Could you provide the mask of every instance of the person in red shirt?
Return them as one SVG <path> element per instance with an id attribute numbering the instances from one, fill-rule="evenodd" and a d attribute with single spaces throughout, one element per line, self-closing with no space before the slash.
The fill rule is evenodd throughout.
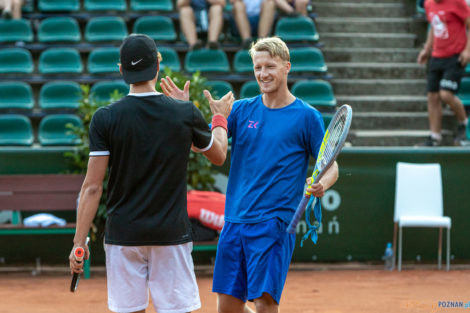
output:
<path id="1" fill-rule="evenodd" d="M 442 107 L 441 100 L 449 105 L 454 112 L 458 121 L 458 126 L 454 141 L 455 145 L 464 145 L 466 141 L 466 129 L 468 121 L 465 110 L 460 100 L 456 95 L 466 65 L 470 60 L 470 32 L 467 33 L 467 27 L 470 27 L 470 10 L 464 0 L 426 0 L 424 5 L 430 26 L 426 42 L 417 59 L 419 64 L 425 64 L 428 60 L 428 78 L 427 87 L 428 111 L 431 135 L 425 141 L 424 146 L 437 146 L 441 144 Z"/>

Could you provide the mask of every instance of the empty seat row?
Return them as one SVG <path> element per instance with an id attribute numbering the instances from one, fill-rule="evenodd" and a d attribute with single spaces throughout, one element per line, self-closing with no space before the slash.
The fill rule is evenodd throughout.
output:
<path id="1" fill-rule="evenodd" d="M 77 42 L 81 41 L 82 37 L 77 20 L 71 17 L 51 17 L 43 20 L 39 24 L 37 36 L 38 41 L 47 43 L 54 42 Z M 90 42 L 109 41 L 119 41 L 128 35 L 126 22 L 121 17 L 108 16 L 91 18 L 87 23 L 84 36 L 86 41 Z M 276 25 L 275 34 L 286 41 L 314 41 L 318 40 L 318 35 L 314 23 L 310 18 L 302 17 L 294 18 L 281 18 Z M 140 33 L 149 35 L 153 39 L 159 41 L 176 41 L 177 35 L 173 22 L 170 17 L 160 16 L 144 16 L 137 19 L 134 24 L 132 30 L 133 33 Z M 0 20 L 0 42 L 14 42 L 19 41 L 32 42 L 34 37 L 30 22 L 28 20 L 20 19 L 18 20 Z"/>
<path id="2" fill-rule="evenodd" d="M 69 81 L 62 81 L 58 82 L 50 82 L 43 85 L 39 93 L 39 107 L 46 110 L 51 109 L 76 109 L 82 97 L 82 92 L 78 83 Z M 336 100 L 330 83 L 322 80 L 307 80 L 295 82 L 292 88 L 292 93 L 297 97 L 317 108 L 333 108 L 336 104 Z M 27 83 L 21 82 L 0 82 L 0 109 L 32 109 L 34 106 L 34 100 L 31 87 Z M 90 91 L 92 99 L 100 103 L 107 104 L 111 99 L 111 95 L 117 91 L 120 96 L 126 95 L 129 91 L 129 86 L 121 80 L 115 80 L 113 81 L 101 81 L 94 84 Z M 232 86 L 229 82 L 223 81 L 210 81 L 206 84 L 211 88 L 213 95 L 217 98 L 221 97 L 230 91 L 235 92 Z M 256 96 L 260 93 L 258 85 L 256 81 L 248 81 L 243 84 L 240 91 L 240 98 L 248 98 Z"/>
<path id="3" fill-rule="evenodd" d="M 66 11 L 75 12 L 80 10 L 80 0 L 38 0 L 38 9 L 43 12 L 49 12 Z M 126 0 L 84 0 L 83 7 L 85 10 L 92 11 L 106 11 L 110 10 L 119 11 L 123 11 L 127 10 L 127 4 Z M 173 0 L 130 0 L 130 9 L 134 11 L 147 11 L 151 10 L 164 11 L 173 11 Z"/>
<path id="4" fill-rule="evenodd" d="M 38 102 L 40 108 L 45 110 L 54 109 L 77 109 L 82 98 L 82 91 L 78 83 L 70 81 L 58 81 L 44 84 L 40 90 Z M 34 98 L 31 86 L 23 82 L 0 82 L 0 109 L 18 109 L 29 110 L 34 107 Z M 119 79 L 115 81 L 103 81 L 95 83 L 92 87 L 90 91 L 92 99 L 99 103 L 108 104 L 111 99 L 111 95 L 117 90 L 120 95 L 126 95 L 129 90 L 129 86 Z"/>
<path id="5" fill-rule="evenodd" d="M 80 144 L 81 140 L 76 135 L 71 132 L 69 125 L 72 125 L 76 127 L 83 127 L 81 119 L 77 116 L 69 114 L 52 114 L 44 117 L 40 122 L 38 134 L 38 140 L 40 144 L 44 146 L 59 145 L 73 145 Z M 34 140 L 33 128 L 28 117 L 16 114 L 4 114 L 0 116 L 0 145 L 12 145 L 29 146 L 33 144 Z"/>
<path id="6" fill-rule="evenodd" d="M 41 74 L 74 73 L 78 74 L 83 72 L 83 66 L 79 51 L 73 48 L 49 48 L 41 53 L 39 60 L 38 69 Z M 185 57 L 185 71 L 190 72 L 230 72 L 230 66 L 226 53 L 222 50 L 203 49 L 188 52 Z M 314 47 L 292 48 L 290 54 L 292 67 L 291 72 L 303 73 L 308 72 L 326 73 L 327 69 L 322 52 Z M 31 53 L 27 50 L 20 48 L 7 48 L 0 50 L 0 73 L 32 73 L 34 69 Z M 93 74 L 118 72 L 119 54 L 119 48 L 98 48 L 91 52 L 88 59 L 88 72 Z M 233 68 L 235 73 L 244 73 L 253 71 L 252 61 L 247 50 L 239 50 L 234 57 Z M 177 52 L 170 48 L 161 47 L 159 50 L 163 56 L 162 67 L 167 66 L 175 71 L 179 71 L 181 67 Z"/>

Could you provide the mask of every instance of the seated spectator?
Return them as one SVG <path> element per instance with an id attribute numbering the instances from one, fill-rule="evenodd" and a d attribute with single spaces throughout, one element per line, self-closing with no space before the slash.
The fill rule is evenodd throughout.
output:
<path id="1" fill-rule="evenodd" d="M 23 0 L 0 0 L 0 8 L 2 11 L 2 18 L 9 19 L 13 17 L 15 19 L 20 19 L 22 15 L 21 14 L 21 9 L 23 4 Z"/>
<path id="2" fill-rule="evenodd" d="M 253 41 L 252 36 L 255 36 L 257 31 L 257 37 L 262 38 L 270 35 L 275 15 L 276 5 L 275 0 L 230 0 L 233 6 L 233 16 L 240 36 L 242 40 L 242 45 L 244 49 L 248 49 Z"/>
<path id="3" fill-rule="evenodd" d="M 307 16 L 308 14 L 307 9 L 308 3 L 309 5 L 309 0 L 275 0 L 275 2 L 278 8 L 282 11 L 289 16 L 296 16 L 300 15 Z"/>
<path id="4" fill-rule="evenodd" d="M 197 35 L 196 20 L 198 21 L 199 26 L 203 32 L 207 31 L 207 46 L 211 49 L 218 49 L 219 47 L 218 39 L 223 27 L 223 9 L 225 6 L 225 0 L 178 0 L 177 5 L 180 15 L 180 27 L 189 45 L 189 50 L 201 49 L 203 46 L 202 42 Z M 200 18 L 196 19 L 196 14 Z"/>

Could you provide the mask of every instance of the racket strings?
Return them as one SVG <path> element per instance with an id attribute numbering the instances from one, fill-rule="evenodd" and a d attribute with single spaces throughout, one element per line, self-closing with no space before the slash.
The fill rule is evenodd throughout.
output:
<path id="1" fill-rule="evenodd" d="M 321 160 L 319 160 L 322 168 L 335 156 L 338 144 L 340 142 L 343 135 L 347 117 L 347 112 L 340 112 L 335 120 L 330 123 L 332 123 L 328 129 L 330 135 L 326 144 Z"/>

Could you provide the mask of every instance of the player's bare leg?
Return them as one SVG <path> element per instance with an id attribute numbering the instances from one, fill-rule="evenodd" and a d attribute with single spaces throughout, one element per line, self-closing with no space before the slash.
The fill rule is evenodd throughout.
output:
<path id="1" fill-rule="evenodd" d="M 223 10 L 225 2 L 226 1 L 212 0 L 207 1 L 211 4 L 209 11 L 209 21 L 208 38 L 208 42 L 218 44 L 218 38 L 222 30 L 223 26 Z"/>
<path id="2" fill-rule="evenodd" d="M 230 295 L 222 294 L 218 293 L 218 313 L 256 313 L 248 307 L 243 301 Z"/>
<path id="3" fill-rule="evenodd" d="M 467 117 L 466 114 L 464 107 L 460 99 L 451 92 L 446 90 L 440 90 L 439 93 L 441 99 L 450 106 L 450 107 L 455 114 L 458 121 L 459 122 L 464 122 Z"/>
<path id="4" fill-rule="evenodd" d="M 196 23 L 193 9 L 190 5 L 190 1 L 186 0 L 178 0 L 177 5 L 179 10 L 180 18 L 180 26 L 183 33 L 189 46 L 191 47 L 195 45 L 197 41 Z"/>
<path id="5" fill-rule="evenodd" d="M 269 294 L 265 293 L 260 298 L 254 299 L 254 301 L 256 308 L 256 313 L 278 313 L 279 311 L 279 306 Z"/>
<path id="6" fill-rule="evenodd" d="M 249 21 L 246 12 L 246 7 L 243 1 L 242 0 L 238 0 L 233 3 L 233 7 L 232 8 L 235 21 L 242 41 L 249 40 L 250 40 L 251 36 L 251 29 Z"/>
<path id="7" fill-rule="evenodd" d="M 438 92 L 428 92 L 427 96 L 428 100 L 428 115 L 431 133 L 441 134 L 442 116 L 442 109 L 441 100 Z"/>

